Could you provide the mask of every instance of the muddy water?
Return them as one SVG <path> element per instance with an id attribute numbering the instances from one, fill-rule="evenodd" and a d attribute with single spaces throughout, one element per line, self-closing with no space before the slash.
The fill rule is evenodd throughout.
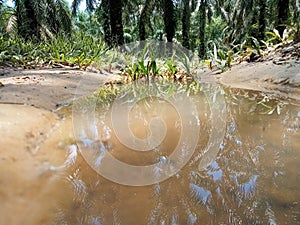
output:
<path id="1" fill-rule="evenodd" d="M 45 111 L 23 106 L 1 105 L 0 112 L 1 149 L 0 204 L 0 224 L 150 224 L 300 224 L 300 106 L 294 103 L 271 98 L 255 92 L 229 91 L 225 95 L 227 108 L 225 134 L 216 156 L 212 159 L 207 167 L 199 169 L 202 153 L 206 149 L 213 123 L 209 118 L 209 109 L 205 108 L 205 100 L 196 99 L 200 131 L 197 145 L 194 153 L 188 163 L 172 177 L 162 182 L 146 186 L 132 186 L 122 185 L 111 181 L 98 174 L 84 158 L 77 148 L 73 132 L 72 117 L 67 115 L 63 119 Z M 172 105 L 159 101 L 142 102 L 139 107 L 132 110 L 129 120 L 132 133 L 141 139 L 149 136 L 149 119 L 160 112 L 167 128 L 167 135 L 160 146 L 155 151 L 143 152 L 133 151 L 118 140 L 118 136 L 111 132 L 109 136 L 100 135 L 96 146 L 102 146 L 116 158 L 129 164 L 142 166 L 154 163 L 168 156 L 178 143 L 182 126 L 176 122 L 181 118 Z M 97 115 L 97 124 L 99 131 L 105 126 L 111 126 L 107 116 Z M 142 109 L 143 116 L 136 117 Z M 195 135 L 190 132 L 183 135 Z M 79 142 L 79 146 L 85 141 Z"/>

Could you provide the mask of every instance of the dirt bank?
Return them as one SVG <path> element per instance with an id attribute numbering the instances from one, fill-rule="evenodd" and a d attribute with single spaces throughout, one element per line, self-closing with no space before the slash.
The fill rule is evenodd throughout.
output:
<path id="1" fill-rule="evenodd" d="M 13 104 L 24 104 L 53 111 L 61 107 L 70 103 L 75 95 L 77 86 L 82 78 L 87 77 L 92 84 L 102 86 L 109 78 L 107 76 L 86 72 L 70 68 L 48 68 L 27 70 L 7 68 L 0 68 L 0 80 L 1 84 L 0 91 L 0 103 Z"/>
<path id="2" fill-rule="evenodd" d="M 200 81 L 212 80 L 212 78 L 225 87 L 242 89 L 255 90 L 271 94 L 281 98 L 287 98 L 300 101 L 300 43 L 294 43 L 296 44 L 282 45 L 278 46 L 272 50 L 269 50 L 263 53 L 261 57 L 254 62 L 249 63 L 245 61 L 232 67 L 222 74 L 219 70 L 213 71 L 207 69 L 201 70 L 198 74 Z"/>

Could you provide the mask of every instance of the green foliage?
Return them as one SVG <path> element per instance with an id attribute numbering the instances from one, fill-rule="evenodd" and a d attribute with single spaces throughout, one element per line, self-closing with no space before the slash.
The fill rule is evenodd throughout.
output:
<path id="1" fill-rule="evenodd" d="M 220 69 L 222 73 L 223 72 L 227 70 L 231 67 L 233 63 L 238 61 L 239 57 L 243 54 L 244 43 L 235 45 L 233 44 L 229 46 L 228 45 L 216 42 L 211 41 L 207 44 L 209 45 L 209 49 L 208 53 L 209 57 L 209 60 L 205 60 L 204 63 L 211 69 L 216 69 L 214 68 Z"/>
<path id="2" fill-rule="evenodd" d="M 268 36 L 268 40 L 267 38 L 266 43 L 278 44 L 279 43 L 283 42 L 292 41 L 295 37 L 297 34 L 297 32 L 299 32 L 297 27 L 291 26 L 286 26 L 286 28 L 282 37 L 280 35 L 278 31 L 279 30 L 274 29 L 273 31 L 267 31 L 266 34 Z"/>
<path id="3" fill-rule="evenodd" d="M 26 42 L 21 38 L 16 37 L 14 38 L 0 37 L 0 60 L 3 64 L 10 65 L 21 65 L 26 67 L 31 66 L 51 65 L 55 63 L 60 63 L 70 65 L 76 65 L 83 68 L 88 66 L 91 62 L 100 58 L 106 51 L 106 47 L 101 38 L 96 38 L 85 34 L 81 32 L 77 32 L 70 37 L 66 37 L 62 35 L 49 41 L 43 41 L 39 43 L 30 42 Z"/>
<path id="4" fill-rule="evenodd" d="M 272 31 L 268 31 L 265 33 L 271 37 L 267 40 L 266 39 L 267 44 L 269 42 L 282 42 L 283 40 L 281 36 L 280 38 L 279 32 L 275 29 Z"/>
<path id="5" fill-rule="evenodd" d="M 123 73 L 123 75 L 127 76 L 131 79 L 129 80 L 136 80 L 146 76 L 147 80 L 151 79 L 149 78 L 151 77 L 155 77 L 159 75 L 163 75 L 160 73 L 161 67 L 161 63 L 154 59 L 150 60 L 138 60 L 135 62 L 133 62 L 131 66 L 126 67 Z"/>
<path id="6" fill-rule="evenodd" d="M 171 74 L 173 77 L 178 71 L 178 70 L 176 66 L 173 61 L 174 60 L 168 60 L 167 63 L 168 70 Z"/>
<path id="7" fill-rule="evenodd" d="M 210 67 L 215 66 L 223 71 L 229 68 L 239 58 L 246 58 L 251 60 L 260 55 L 261 49 L 270 43 L 274 44 L 300 36 L 300 8 L 296 1 L 290 1 L 289 8 L 285 9 L 289 12 L 289 17 L 285 24 L 280 24 L 281 27 L 286 27 L 288 32 L 285 36 L 276 31 L 278 13 L 278 1 L 250 0 L 218 1 L 214 0 L 188 1 L 177 1 L 163 0 L 155 1 L 137 0 L 133 1 L 125 0 L 120 4 L 115 6 L 122 12 L 122 24 L 115 24 L 116 29 L 112 30 L 112 17 L 116 16 L 112 13 L 112 5 L 107 1 L 86 0 L 87 10 L 83 12 L 78 12 L 78 8 L 82 0 L 74 0 L 70 10 L 65 0 L 15 0 L 17 7 L 13 8 L 8 8 L 3 0 L 0 9 L 1 59 L 5 63 L 20 64 L 25 66 L 32 65 L 60 63 L 75 64 L 83 68 L 87 66 L 93 61 L 100 63 L 104 60 L 100 57 L 106 50 L 102 38 L 110 48 L 117 36 L 121 44 L 124 36 L 125 43 L 137 41 L 142 37 L 146 39 L 154 39 L 164 41 L 171 40 L 177 43 L 183 43 L 185 37 L 185 45 L 193 52 L 197 52 Z M 126 69 L 135 79 L 143 75 L 159 74 L 161 67 L 159 61 L 149 58 L 139 59 Z M 165 62 L 171 75 L 178 73 L 179 67 L 183 67 L 186 72 L 190 73 L 189 58 L 184 56 L 178 64 Z M 31 21 L 35 19 L 39 22 L 33 30 Z M 18 39 L 22 36 L 27 42 Z M 28 11 L 35 13 L 33 17 Z M 117 29 L 119 34 L 113 34 Z M 38 38 L 39 43 L 34 44 Z M 119 28 L 123 25 L 124 29 Z M 73 10 L 73 19 L 71 16 Z"/>
<path id="8" fill-rule="evenodd" d="M 204 90 L 201 89 L 205 87 L 204 83 L 201 88 L 197 81 L 191 80 L 187 82 L 176 82 L 164 79 L 160 79 L 150 83 L 145 80 L 139 80 L 138 86 L 137 83 L 131 83 L 127 85 L 112 85 L 109 83 L 101 87 L 91 95 L 85 97 L 84 101 L 80 100 L 78 107 L 83 107 L 84 104 L 88 105 L 92 105 L 96 103 L 98 109 L 101 108 L 106 111 L 110 109 L 111 104 L 120 93 L 125 90 L 125 91 L 133 96 L 138 96 L 142 98 L 140 99 L 145 99 L 145 97 L 149 96 L 149 91 L 153 95 L 159 94 L 161 96 L 167 96 L 172 97 L 179 93 L 185 93 L 190 96 L 198 94 Z M 143 103 L 147 104 L 147 100 Z M 74 102 L 75 106 L 78 103 Z"/>
<path id="9" fill-rule="evenodd" d="M 192 78 L 190 73 L 183 69 L 179 69 L 180 62 L 175 60 L 165 59 L 167 60 L 161 59 L 148 59 L 146 60 L 138 60 L 134 62 L 129 66 L 125 68 L 121 75 L 126 77 L 127 81 L 135 80 L 139 79 L 144 78 L 148 81 L 153 80 L 163 80 L 176 81 L 185 83 L 187 80 L 191 80 Z"/>
<path id="10" fill-rule="evenodd" d="M 5 5 L 0 8 L 0 35 L 5 35 L 9 32 L 14 29 L 14 21 L 15 19 L 13 15 L 14 11 L 13 9 Z"/>
<path id="11" fill-rule="evenodd" d="M 143 42 L 138 45 L 128 46 L 124 48 L 129 50 L 127 52 L 121 53 L 111 56 L 113 62 L 118 62 L 119 65 L 123 65 L 122 75 L 126 77 L 128 81 L 144 78 L 149 81 L 151 77 L 152 80 L 166 79 L 164 78 L 179 81 L 184 81 L 190 79 L 193 72 L 197 68 L 199 64 L 199 60 L 195 55 L 183 48 L 172 45 L 162 42 L 157 43 L 153 42 Z M 141 51 L 135 52 L 136 50 L 142 48 L 144 49 Z M 129 49 L 133 49 L 134 55 Z"/>

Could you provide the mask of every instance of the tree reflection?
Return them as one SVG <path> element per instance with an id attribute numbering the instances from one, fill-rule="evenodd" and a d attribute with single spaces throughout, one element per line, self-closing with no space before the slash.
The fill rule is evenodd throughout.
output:
<path id="1" fill-rule="evenodd" d="M 72 197 L 60 205 L 57 215 L 57 224 L 192 224 L 297 224 L 300 220 L 300 190 L 300 159 L 299 155 L 300 143 L 300 114 L 299 107 L 291 104 L 289 102 L 262 96 L 258 93 L 236 91 L 227 93 L 228 105 L 226 134 L 219 150 L 217 157 L 204 170 L 199 170 L 198 165 L 201 157 L 196 158 L 206 145 L 200 143 L 192 161 L 175 175 L 164 182 L 144 187 L 134 187 L 119 185 L 106 180 L 91 170 L 79 155 L 76 164 L 70 167 L 68 171 L 67 181 L 73 193 Z M 203 135 L 199 142 L 207 140 L 207 136 Z M 210 129 L 210 125 L 203 125 L 203 129 Z"/>

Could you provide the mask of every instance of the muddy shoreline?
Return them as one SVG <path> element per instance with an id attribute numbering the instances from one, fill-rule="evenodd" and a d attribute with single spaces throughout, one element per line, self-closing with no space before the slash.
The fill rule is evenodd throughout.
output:
<path id="1" fill-rule="evenodd" d="M 0 200 L 3 204 L 0 208 L 0 224 L 9 224 L 13 225 L 26 224 L 52 224 L 56 217 L 57 201 L 63 202 L 65 208 L 70 210 L 70 214 L 76 213 L 72 201 L 73 196 L 70 192 L 70 182 L 65 178 L 66 174 L 65 170 L 60 170 L 74 149 L 76 149 L 71 118 L 59 117 L 59 110 L 73 101 L 77 94 L 84 94 L 102 85 L 114 78 L 113 76 L 83 71 L 71 68 L 44 68 L 27 70 L 8 68 L 0 68 L 0 149 L 1 171 L 6 171 L 0 175 L 0 183 L 2 187 L 0 191 Z M 198 82 L 216 82 L 225 88 L 253 90 L 265 93 L 273 96 L 300 104 L 300 61 L 296 59 L 288 59 L 279 65 L 270 60 L 253 63 L 242 63 L 221 74 L 216 71 L 204 70 L 198 71 L 197 78 Z M 78 91 L 77 86 L 81 84 L 80 93 Z M 17 216 L 11 216 L 12 210 Z M 294 143 L 297 143 L 297 138 L 294 138 Z M 108 191 L 112 189 L 107 186 Z"/>
<path id="2" fill-rule="evenodd" d="M 55 111 L 60 108 L 69 104 L 76 95 L 76 90 L 82 78 L 86 84 L 90 83 L 94 87 L 103 85 L 107 81 L 114 79 L 113 75 L 88 72 L 70 68 L 46 68 L 25 70 L 9 68 L 0 68 L 0 80 L 1 84 L 0 91 L 0 104 L 23 104 L 45 109 L 51 111 Z M 215 82 L 226 88 L 254 90 L 273 95 L 279 98 L 291 99 L 296 101 L 300 101 L 300 60 L 292 59 L 293 60 L 284 61 L 279 65 L 271 61 L 267 61 L 251 63 L 244 62 L 234 66 L 223 73 L 219 73 L 219 71 L 212 71 L 208 69 L 204 69 L 196 71 L 196 80 L 199 82 Z"/>

